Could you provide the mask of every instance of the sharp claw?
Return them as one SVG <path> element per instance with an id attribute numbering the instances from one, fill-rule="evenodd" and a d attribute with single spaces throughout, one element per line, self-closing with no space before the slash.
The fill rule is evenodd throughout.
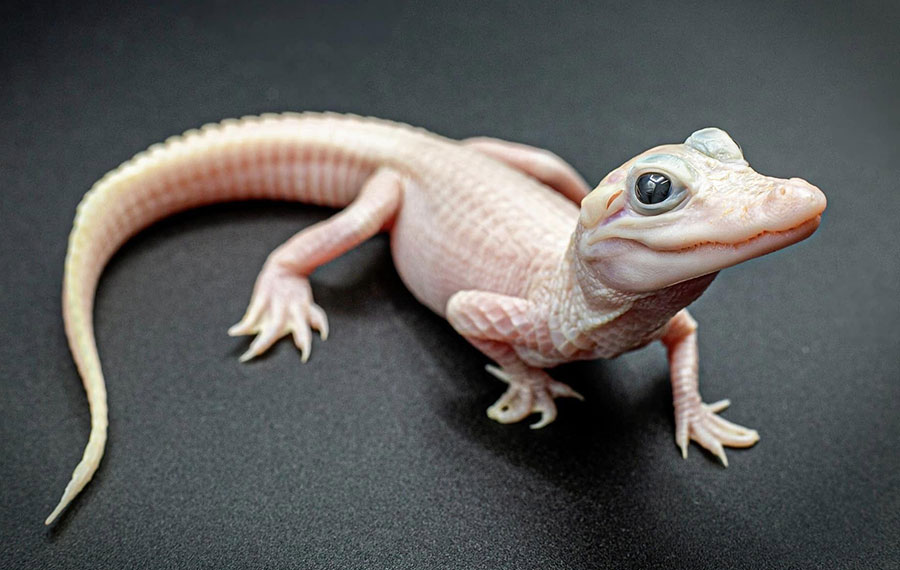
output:
<path id="1" fill-rule="evenodd" d="M 241 321 L 228 329 L 227 334 L 233 337 L 246 335 L 255 333 L 252 326 Z"/>
<path id="2" fill-rule="evenodd" d="M 540 429 L 553 422 L 555 419 L 556 413 L 552 414 L 545 412 L 541 412 L 541 418 L 538 422 L 534 423 L 529 426 L 532 429 Z"/>
<path id="3" fill-rule="evenodd" d="M 283 334 L 282 329 L 280 325 L 273 325 L 267 327 L 260 332 L 251 344 L 249 348 L 240 358 L 240 362 L 245 362 L 267 351 Z"/>
<path id="4" fill-rule="evenodd" d="M 485 366 L 486 371 L 500 380 L 510 385 L 512 381 L 510 375 L 501 369 L 493 365 L 489 364 Z"/>
<path id="5" fill-rule="evenodd" d="M 290 304 L 289 309 L 291 316 L 287 327 L 291 330 L 295 346 L 301 351 L 301 362 L 306 363 L 309 357 L 311 348 L 311 333 L 307 318 L 304 314 L 301 307 L 296 304 Z"/>
<path id="6" fill-rule="evenodd" d="M 295 345 L 301 352 L 301 361 L 305 364 L 308 360 L 311 349 L 311 332 L 304 322 L 299 324 L 296 324 L 292 334 Z"/>
<path id="7" fill-rule="evenodd" d="M 539 429 L 547 425 L 555 420 L 557 415 L 556 407 L 552 397 L 546 392 L 541 391 L 535 394 L 535 401 L 532 410 L 540 413 L 541 417 L 539 421 L 529 426 L 533 429 Z"/>
<path id="8" fill-rule="evenodd" d="M 755 431 L 734 423 L 714 414 L 709 415 L 710 420 L 722 429 L 722 430 L 735 435 L 743 435 Z"/>
<path id="9" fill-rule="evenodd" d="M 280 338 L 285 334 L 284 321 L 285 317 L 284 308 L 284 302 L 276 297 L 271 304 L 270 309 L 270 320 L 264 323 L 260 331 L 249 347 L 248 351 L 243 354 L 240 358 L 240 362 L 245 362 L 261 354 L 266 351 Z"/>
<path id="10" fill-rule="evenodd" d="M 688 449 L 690 442 L 689 430 L 688 426 L 681 421 L 679 421 L 678 414 L 676 414 L 676 426 L 675 441 L 681 452 L 683 458 L 686 459 L 688 454 Z"/>
<path id="11" fill-rule="evenodd" d="M 564 383 L 554 381 L 549 387 L 550 393 L 555 397 L 569 397 L 584 401 L 585 397 Z"/>
<path id="12" fill-rule="evenodd" d="M 728 462 L 727 457 L 724 451 L 725 450 L 721 450 L 721 453 L 717 454 L 723 465 L 726 469 L 728 466 Z"/>
<path id="13" fill-rule="evenodd" d="M 260 355 L 262 351 L 256 346 L 255 340 L 248 349 L 239 358 L 239 362 L 245 363 L 251 360 Z"/>
<path id="14" fill-rule="evenodd" d="M 228 334 L 231 336 L 240 336 L 257 333 L 259 329 L 258 322 L 258 316 L 251 314 L 251 309 L 248 310 L 244 317 L 237 323 L 228 329 Z"/>
<path id="15" fill-rule="evenodd" d="M 725 467 L 729 465 L 721 442 L 701 423 L 694 423 L 691 427 L 693 439 L 703 447 L 714 455 L 718 457 Z"/>
<path id="16" fill-rule="evenodd" d="M 729 399 L 725 399 L 718 401 L 711 404 L 704 404 L 704 407 L 713 413 L 718 413 L 725 410 L 729 407 L 731 403 Z"/>
<path id="17" fill-rule="evenodd" d="M 712 439 L 711 444 L 708 448 L 713 454 L 719 458 L 722 463 L 724 467 L 728 468 L 728 461 L 723 447 L 720 441 L 716 439 Z"/>
<path id="18" fill-rule="evenodd" d="M 309 321 L 312 327 L 318 331 L 322 340 L 327 340 L 329 329 L 328 322 L 326 314 L 322 308 L 316 304 L 312 303 L 309 308 Z"/>
<path id="19" fill-rule="evenodd" d="M 242 319 L 235 325 L 230 328 L 228 332 L 229 336 L 239 336 L 256 333 L 259 330 L 258 323 L 263 312 L 266 307 L 267 303 L 262 300 L 255 290 L 246 312 Z"/>
<path id="20" fill-rule="evenodd" d="M 733 447 L 743 447 L 752 445 L 748 436 L 737 435 L 724 432 L 717 426 L 710 422 L 705 422 L 705 426 L 708 431 L 724 445 L 727 445 Z"/>
<path id="21" fill-rule="evenodd" d="M 713 414 L 709 414 L 704 417 L 703 423 L 706 429 L 722 443 L 732 447 L 749 447 L 756 443 L 759 439 L 758 433 L 754 430 L 749 429 L 738 426 Z"/>

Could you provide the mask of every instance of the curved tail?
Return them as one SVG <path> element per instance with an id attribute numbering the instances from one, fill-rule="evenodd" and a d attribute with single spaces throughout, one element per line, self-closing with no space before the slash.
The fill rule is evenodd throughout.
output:
<path id="1" fill-rule="evenodd" d="M 85 196 L 78 206 L 68 246 L 63 284 L 63 313 L 69 345 L 84 385 L 90 407 L 91 431 L 82 459 L 76 467 L 60 501 L 45 522 L 49 526 L 86 485 L 97 470 L 104 451 L 108 422 L 106 390 L 93 330 L 92 311 L 97 282 L 107 261 L 128 238 L 147 226 L 171 214 L 205 204 L 248 199 L 280 199 L 339 207 L 349 204 L 376 166 L 393 162 L 385 149 L 396 151 L 397 138 L 414 131 L 389 122 L 350 116 L 308 113 L 249 117 L 206 126 L 153 146 L 104 176 Z"/>

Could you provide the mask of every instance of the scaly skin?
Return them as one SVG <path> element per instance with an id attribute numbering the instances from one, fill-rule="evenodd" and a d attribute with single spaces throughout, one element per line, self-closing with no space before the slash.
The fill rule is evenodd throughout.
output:
<path id="1" fill-rule="evenodd" d="M 101 271 L 116 249 L 139 230 L 173 213 L 205 204 L 244 199 L 280 199 L 345 208 L 334 216 L 299 233 L 272 253 L 262 269 L 245 316 L 228 333 L 256 335 L 242 361 L 261 354 L 280 338 L 290 333 L 305 362 L 310 352 L 311 328 L 328 335 L 326 312 L 314 303 L 308 277 L 315 269 L 382 230 L 390 231 L 393 257 L 403 281 L 421 302 L 447 319 L 458 332 L 500 366 L 487 369 L 510 386 L 487 415 L 506 424 L 540 412 L 539 428 L 556 418 L 555 397 L 581 397 L 569 387 L 552 379 L 543 369 L 576 359 L 609 358 L 659 339 L 668 348 L 672 377 L 677 443 L 685 456 L 691 438 L 726 462 L 723 446 L 753 446 L 758 434 L 717 416 L 728 401 L 704 405 L 698 393 L 696 324 L 684 308 L 701 294 L 720 269 L 797 242 L 814 232 L 826 202 L 820 190 L 802 180 L 766 178 L 750 169 L 734 142 L 718 129 L 699 130 L 683 144 L 652 148 L 609 174 L 593 192 L 570 166 L 550 152 L 486 137 L 455 142 L 413 127 L 374 119 L 328 114 L 284 114 L 224 121 L 153 146 L 99 180 L 79 205 L 69 243 L 64 274 L 63 309 L 66 333 L 89 400 L 92 424 L 88 445 L 56 509 L 45 522 L 49 525 L 91 479 L 102 457 L 107 431 L 106 392 L 93 332 L 92 305 Z M 637 176 L 660 172 L 672 180 L 672 197 L 647 211 L 634 192 Z"/>

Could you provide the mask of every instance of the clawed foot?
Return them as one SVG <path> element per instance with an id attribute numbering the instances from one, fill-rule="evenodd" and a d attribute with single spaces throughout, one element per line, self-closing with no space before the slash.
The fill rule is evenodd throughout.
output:
<path id="1" fill-rule="evenodd" d="M 230 336 L 257 335 L 246 352 L 240 358 L 240 362 L 245 362 L 265 352 L 278 340 L 289 333 L 293 336 L 294 343 L 300 351 L 302 361 L 307 362 L 311 348 L 311 327 L 319 332 L 324 341 L 328 334 L 328 325 L 325 312 L 313 302 L 312 293 L 308 279 L 290 272 L 275 265 L 264 267 L 257 280 L 247 312 L 241 321 L 227 330 Z"/>
<path id="2" fill-rule="evenodd" d="M 759 439 L 758 433 L 754 430 L 732 423 L 716 415 L 730 405 L 730 400 L 722 400 L 709 405 L 701 403 L 684 410 L 676 410 L 676 442 L 682 452 L 683 457 L 687 458 L 687 451 L 689 440 L 693 440 L 718 457 L 724 466 L 729 466 L 723 446 L 736 447 L 749 447 L 755 444 Z"/>
<path id="3" fill-rule="evenodd" d="M 488 409 L 487 414 L 490 418 L 501 423 L 512 423 L 520 421 L 533 413 L 541 413 L 541 419 L 529 427 L 536 429 L 543 427 L 555 420 L 558 413 L 553 398 L 562 397 L 573 397 L 583 401 L 583 397 L 566 384 L 554 380 L 542 370 L 534 369 L 512 372 L 489 365 L 485 367 L 488 372 L 509 385 L 508 389 L 500 399 Z"/>

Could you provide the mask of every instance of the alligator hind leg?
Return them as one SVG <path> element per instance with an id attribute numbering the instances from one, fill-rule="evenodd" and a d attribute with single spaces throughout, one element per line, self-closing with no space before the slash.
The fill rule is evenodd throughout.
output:
<path id="1" fill-rule="evenodd" d="M 258 276 L 248 309 L 240 322 L 230 328 L 228 332 L 231 336 L 256 335 L 248 350 L 239 358 L 243 362 L 262 354 L 284 335 L 291 334 L 304 362 L 308 359 L 311 347 L 311 328 L 318 330 L 323 339 L 327 338 L 328 326 L 325 312 L 314 303 L 308 277 L 317 268 L 355 247 L 390 224 L 398 211 L 401 203 L 403 180 L 396 172 L 382 168 L 368 180 L 354 201 L 343 210 L 326 220 L 304 229 L 272 252 Z"/>
<path id="2" fill-rule="evenodd" d="M 474 149 L 529 175 L 559 192 L 577 204 L 592 190 L 574 168 L 553 152 L 543 149 L 519 143 L 515 143 L 488 137 L 478 137 L 463 140 L 462 144 Z"/>

